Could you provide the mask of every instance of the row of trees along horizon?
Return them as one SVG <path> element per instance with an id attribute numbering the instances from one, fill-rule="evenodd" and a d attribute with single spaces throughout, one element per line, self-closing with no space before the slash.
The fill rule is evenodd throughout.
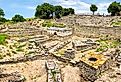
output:
<path id="1" fill-rule="evenodd" d="M 62 17 L 63 16 L 67 16 L 71 14 L 75 14 L 75 10 L 72 8 L 62 8 L 64 7 L 57 5 L 58 6 L 54 6 L 48 3 L 44 3 L 41 5 L 39 5 L 36 7 L 35 18 L 48 19 L 54 18 L 58 18 L 58 19 Z M 3 9 L 0 8 L 0 24 L 2 24 L 6 22 L 10 22 L 14 23 L 19 22 L 23 22 L 27 20 L 27 19 L 26 19 L 22 16 L 18 14 L 17 13 L 14 17 L 13 16 L 11 20 L 6 19 L 4 18 L 5 14 Z M 117 2 L 115 1 L 111 3 L 107 9 L 108 13 L 112 14 L 110 15 L 113 16 L 118 15 L 116 16 L 121 15 L 120 11 L 121 13 L 121 6 L 120 2 Z M 90 7 L 90 11 L 94 12 L 93 13 L 93 16 L 94 14 L 98 9 L 98 7 L 94 4 L 93 3 Z M 32 18 L 29 19 L 30 21 L 31 19 Z"/>

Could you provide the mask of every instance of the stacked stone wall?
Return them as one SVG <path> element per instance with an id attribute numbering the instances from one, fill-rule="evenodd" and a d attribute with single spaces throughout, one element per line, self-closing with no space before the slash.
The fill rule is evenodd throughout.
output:
<path id="1" fill-rule="evenodd" d="M 89 27 L 85 26 L 79 26 L 81 27 L 77 27 L 75 30 L 75 34 L 80 34 L 80 35 L 89 37 L 90 36 L 98 37 L 102 36 L 106 36 L 106 35 L 117 38 L 121 38 L 121 27 L 99 27 L 87 26 Z"/>
<path id="2" fill-rule="evenodd" d="M 109 58 L 109 60 L 105 61 L 105 63 L 97 68 L 97 69 L 87 64 L 82 61 L 80 63 L 79 62 L 77 66 L 79 67 L 81 72 L 82 72 L 82 76 L 87 80 L 94 81 L 100 77 L 101 73 L 105 71 L 110 68 L 111 64 L 112 66 L 112 62 Z"/>

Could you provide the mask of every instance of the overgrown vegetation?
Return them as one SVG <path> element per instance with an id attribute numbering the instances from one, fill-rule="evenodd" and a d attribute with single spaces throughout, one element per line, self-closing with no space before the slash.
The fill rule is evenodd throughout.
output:
<path id="1" fill-rule="evenodd" d="M 117 40 L 98 40 L 99 44 L 100 44 L 98 48 L 96 50 L 97 52 L 104 51 L 111 48 L 115 48 L 119 46 L 120 44 L 121 46 L 121 42 Z"/>
<path id="2" fill-rule="evenodd" d="M 66 26 L 64 24 L 60 24 L 53 22 L 50 20 L 46 20 L 43 24 L 42 22 L 42 26 L 45 27 L 61 27 L 62 28 Z"/>
<path id="3" fill-rule="evenodd" d="M 22 48 L 26 46 L 26 44 L 21 44 L 17 43 L 19 44 L 14 44 L 15 47 L 16 45 L 16 51 L 19 52 L 23 52 L 25 50 Z"/>

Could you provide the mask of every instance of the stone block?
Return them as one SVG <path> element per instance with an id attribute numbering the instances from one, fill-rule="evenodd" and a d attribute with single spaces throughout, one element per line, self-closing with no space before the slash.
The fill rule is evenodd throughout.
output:
<path id="1" fill-rule="evenodd" d="M 99 54 L 89 53 L 87 54 L 83 57 L 81 59 L 79 64 L 78 65 L 80 69 L 81 73 L 82 71 L 82 76 L 86 79 L 92 81 L 96 80 L 100 75 L 102 72 L 108 69 L 109 69 L 111 62 L 112 61 L 108 58 L 106 58 L 103 54 Z"/>

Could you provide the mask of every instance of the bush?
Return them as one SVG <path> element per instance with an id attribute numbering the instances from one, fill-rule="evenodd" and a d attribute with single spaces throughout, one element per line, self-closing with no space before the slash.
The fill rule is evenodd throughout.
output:
<path id="1" fill-rule="evenodd" d="M 17 22 L 23 22 L 27 20 L 25 19 L 24 18 L 24 17 L 18 14 L 16 14 L 13 18 L 12 16 L 12 21 Z"/>

